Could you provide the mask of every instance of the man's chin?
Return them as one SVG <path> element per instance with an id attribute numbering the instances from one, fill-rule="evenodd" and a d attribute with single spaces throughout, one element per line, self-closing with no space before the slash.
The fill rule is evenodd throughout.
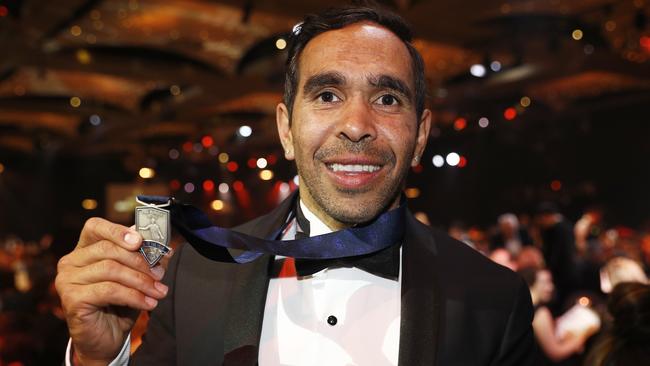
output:
<path id="1" fill-rule="evenodd" d="M 363 198 L 363 194 L 356 192 L 356 194 L 342 194 L 332 195 L 332 199 L 327 202 L 323 202 L 326 214 L 337 221 L 349 226 L 367 223 L 373 220 L 391 206 L 393 202 L 385 202 L 390 200 L 382 199 L 382 197 L 377 197 Z"/>

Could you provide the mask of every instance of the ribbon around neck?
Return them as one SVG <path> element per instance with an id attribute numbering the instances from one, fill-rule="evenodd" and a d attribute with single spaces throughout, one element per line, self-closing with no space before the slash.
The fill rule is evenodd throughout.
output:
<path id="1" fill-rule="evenodd" d="M 172 224 L 197 251 L 208 258 L 221 262 L 242 264 L 251 262 L 265 254 L 276 255 L 301 259 L 330 259 L 359 256 L 377 252 L 399 242 L 403 238 L 406 208 L 405 200 L 402 200 L 398 208 L 385 212 L 368 224 L 348 228 L 327 234 L 294 240 L 276 240 L 287 224 L 279 228 L 267 238 L 259 238 L 213 225 L 206 214 L 192 205 L 179 203 L 169 197 L 161 196 L 141 196 L 137 198 L 146 204 L 157 205 L 171 202 L 169 207 Z M 234 256 L 226 249 L 244 250 L 241 254 Z M 287 223 L 293 220 L 293 212 Z"/>

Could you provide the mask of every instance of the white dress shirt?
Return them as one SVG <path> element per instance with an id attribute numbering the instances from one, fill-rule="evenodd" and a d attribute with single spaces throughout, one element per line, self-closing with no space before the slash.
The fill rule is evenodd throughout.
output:
<path id="1" fill-rule="evenodd" d="M 400 328 L 401 266 L 399 281 L 382 278 L 356 268 L 333 268 L 320 271 L 311 276 L 271 278 L 266 299 L 259 353 L 259 362 L 261 366 L 289 365 L 294 366 L 381 365 L 397 365 L 398 359 Z M 300 201 L 301 209 L 310 226 L 310 236 L 325 234 L 332 231 Z M 293 233 L 286 233 L 283 239 L 292 239 L 295 235 L 296 225 L 292 225 Z"/>
<path id="2" fill-rule="evenodd" d="M 300 277 L 292 276 L 271 278 L 266 298 L 259 352 L 259 366 L 300 366 L 397 365 L 399 347 L 401 295 L 401 264 L 400 274 L 397 281 L 377 276 L 356 268 L 337 268 L 325 269 L 310 276 Z M 310 237 L 333 232 L 300 201 L 301 209 L 310 226 Z M 109 366 L 128 365 L 130 336 L 118 356 Z M 295 219 L 283 236 L 283 241 L 295 238 Z M 70 342 L 66 354 L 66 366 L 70 366 Z M 276 257 L 276 261 L 284 261 L 283 257 Z"/>

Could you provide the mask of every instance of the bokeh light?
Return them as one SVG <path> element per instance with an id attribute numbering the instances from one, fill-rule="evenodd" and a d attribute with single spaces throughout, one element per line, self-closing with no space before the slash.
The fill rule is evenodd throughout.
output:
<path id="1" fill-rule="evenodd" d="M 260 171 L 259 175 L 261 180 L 267 181 L 272 179 L 274 175 L 272 171 L 267 169 Z"/>
<path id="2" fill-rule="evenodd" d="M 447 164 L 451 166 L 456 166 L 459 164 L 460 160 L 460 156 L 458 153 L 452 152 L 447 155 L 445 161 L 446 159 Z"/>
<path id="3" fill-rule="evenodd" d="M 432 159 L 432 162 L 435 167 L 439 168 L 443 166 L 445 161 L 442 155 L 434 155 Z"/>
<path id="4" fill-rule="evenodd" d="M 92 210 L 96 209 L 98 204 L 96 200 L 88 198 L 81 201 L 83 202 L 81 204 L 83 209 L 84 208 L 86 210 Z"/>
<path id="5" fill-rule="evenodd" d="M 218 200 L 213 200 L 211 203 L 211 208 L 216 211 L 219 211 L 223 209 L 224 207 L 224 202 L 221 200 L 216 199 Z"/>
<path id="6" fill-rule="evenodd" d="M 155 176 L 155 172 L 154 169 L 146 167 L 144 167 L 139 170 L 139 176 L 144 179 L 149 179 L 154 177 Z"/>

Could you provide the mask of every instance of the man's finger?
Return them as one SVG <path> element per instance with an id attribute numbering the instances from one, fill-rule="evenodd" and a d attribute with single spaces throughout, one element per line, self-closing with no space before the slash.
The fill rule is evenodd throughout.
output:
<path id="1" fill-rule="evenodd" d="M 74 297 L 74 300 L 70 299 L 75 303 L 82 303 L 90 305 L 94 307 L 103 307 L 113 305 L 122 306 L 126 306 L 130 308 L 141 310 L 152 310 L 158 304 L 157 300 L 135 289 L 127 287 L 115 282 L 106 281 L 97 283 L 90 285 L 77 286 L 69 292 L 69 296 Z"/>
<path id="2" fill-rule="evenodd" d="M 125 266 L 116 261 L 110 259 L 106 259 L 81 268 L 76 268 L 72 270 L 66 275 L 70 278 L 71 284 L 78 285 L 90 285 L 107 281 L 119 284 L 125 287 L 137 290 L 145 295 L 153 298 L 160 299 L 166 295 L 168 290 L 167 286 L 154 279 L 149 275 Z"/>
<path id="3" fill-rule="evenodd" d="M 102 240 L 91 245 L 81 248 L 75 250 L 61 259 L 59 268 L 68 266 L 79 267 L 87 266 L 105 259 L 113 260 L 120 263 L 125 266 L 139 271 L 143 273 L 151 275 L 154 279 L 159 280 L 163 277 L 160 270 L 152 270 L 144 258 L 141 253 L 128 250 L 121 247 L 107 240 Z"/>
<path id="4" fill-rule="evenodd" d="M 142 239 L 141 235 L 133 229 L 128 228 L 122 225 L 116 224 L 104 219 L 96 217 L 94 217 L 87 220 L 81 233 L 77 247 L 85 247 L 101 240 L 108 240 L 129 250 L 136 250 L 140 247 Z"/>

